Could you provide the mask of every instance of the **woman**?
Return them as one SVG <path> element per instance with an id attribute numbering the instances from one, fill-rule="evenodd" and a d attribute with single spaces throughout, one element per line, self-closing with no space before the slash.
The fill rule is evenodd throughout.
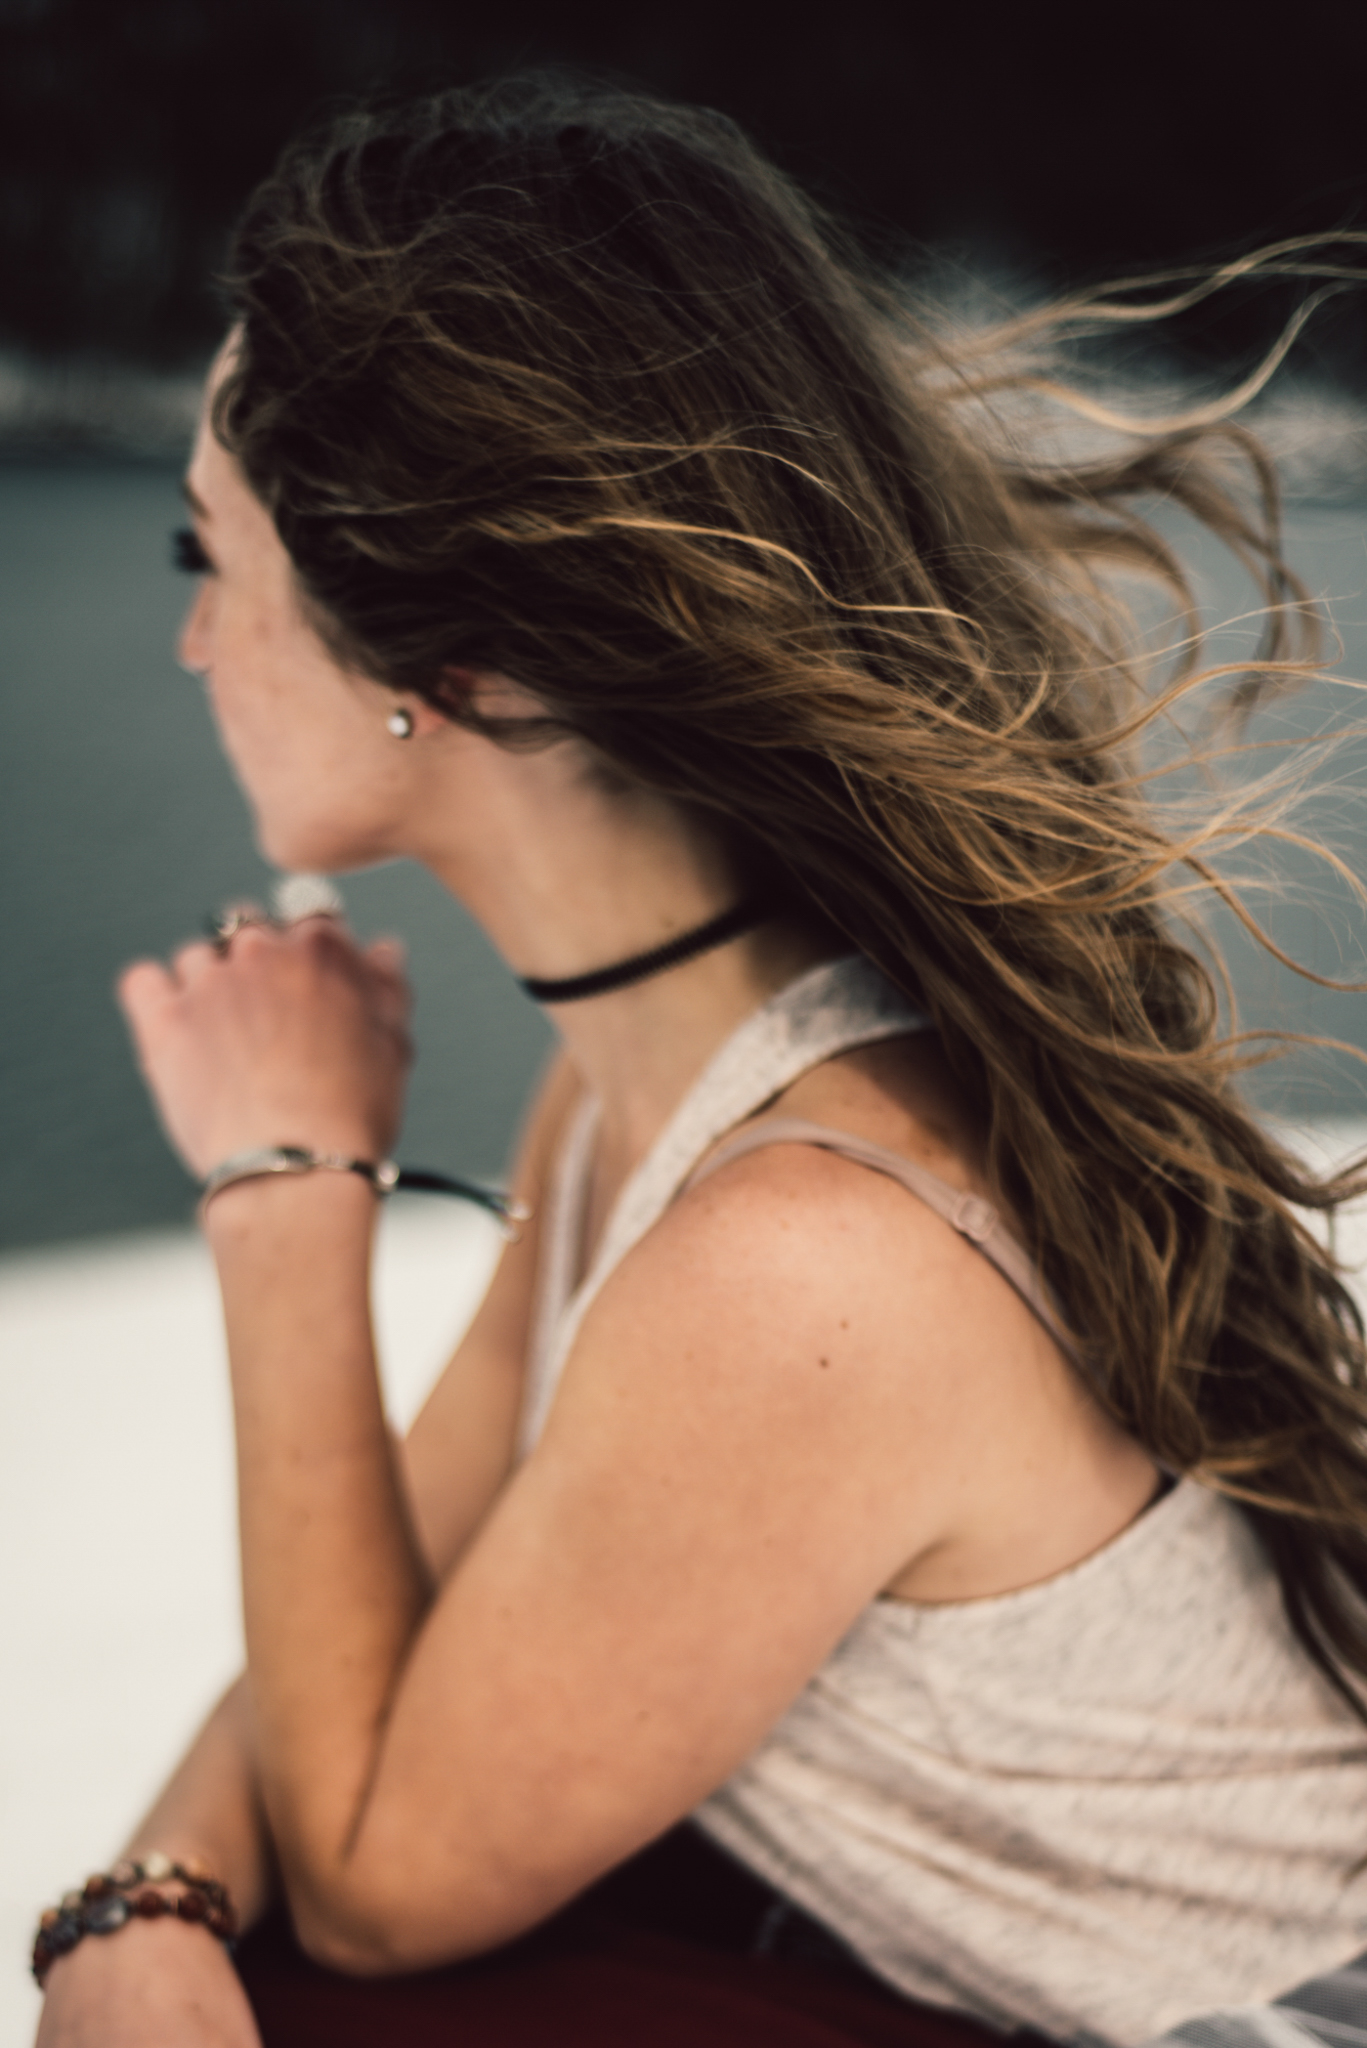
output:
<path id="1" fill-rule="evenodd" d="M 236 1405 L 248 1662 L 95 1903 L 112 1937 L 49 1940 L 43 2046 L 323 2040 L 923 2042 L 1020 2029 L 1125 2044 L 1339 1969 L 1367 1946 L 1367 1469 L 1363 1340 L 1348 1294 L 1290 1205 L 1331 1208 L 1354 1184 L 1312 1182 L 1241 1107 L 1206 973 L 1165 923 L 1163 873 L 1177 857 L 1134 780 L 1139 640 L 1108 572 L 1182 574 L 1130 501 L 1158 491 L 1199 514 L 1260 570 L 1281 631 L 1313 626 L 1277 554 L 1273 498 L 1260 524 L 1219 466 L 1233 430 L 1171 428 L 1085 462 L 1032 451 L 1019 405 L 1040 378 L 978 347 L 947 354 L 725 121 L 607 90 L 536 79 L 347 119 L 291 152 L 251 203 L 234 250 L 235 313 L 188 475 L 200 587 L 183 635 L 272 861 L 331 872 L 402 856 L 428 865 L 547 1004 L 565 1046 L 532 1107 L 513 1182 L 532 1217 L 405 1446 L 390 1442 L 375 1381 L 366 1289 L 374 1176 L 394 1139 L 408 1054 L 400 961 L 323 917 L 236 932 L 126 973 L 121 994 L 169 1138 L 209 1190 L 203 1220 L 222 1278 Z M 250 1933 L 237 1954 L 175 1914 L 228 1926 L 221 1884 Z"/>

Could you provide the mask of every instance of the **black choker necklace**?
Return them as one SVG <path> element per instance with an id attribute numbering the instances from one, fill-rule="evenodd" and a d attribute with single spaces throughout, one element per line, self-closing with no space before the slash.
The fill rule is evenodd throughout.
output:
<path id="1" fill-rule="evenodd" d="M 519 985 L 532 998 L 543 1005 L 577 1001 L 626 988 L 716 948 L 765 922 L 775 913 L 764 904 L 748 900 L 679 937 L 606 968 L 563 979 L 522 978 Z"/>

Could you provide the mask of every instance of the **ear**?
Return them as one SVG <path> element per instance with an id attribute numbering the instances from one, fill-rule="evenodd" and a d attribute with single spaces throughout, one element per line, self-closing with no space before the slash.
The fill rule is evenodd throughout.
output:
<path id="1" fill-rule="evenodd" d="M 451 718 L 440 709 L 424 698 L 405 692 L 398 697 L 397 702 L 408 711 L 413 721 L 413 737 L 418 740 L 430 739 L 451 729 Z"/>
<path id="2" fill-rule="evenodd" d="M 444 722 L 451 722 L 457 719 L 478 693 L 481 678 L 478 671 L 454 666 L 447 666 L 441 669 L 435 694 L 437 701 L 435 705 L 429 704 L 426 708 L 435 709 Z M 423 728 L 419 726 L 414 729 L 420 734 Z"/>
<path id="3" fill-rule="evenodd" d="M 526 687 L 500 671 L 453 668 L 443 670 L 443 684 L 450 684 L 453 704 L 469 705 L 482 717 L 493 720 L 517 721 L 545 718 L 545 703 Z"/>

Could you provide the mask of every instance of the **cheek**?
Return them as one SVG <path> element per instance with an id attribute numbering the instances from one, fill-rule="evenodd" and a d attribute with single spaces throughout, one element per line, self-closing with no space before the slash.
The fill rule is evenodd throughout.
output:
<path id="1" fill-rule="evenodd" d="M 220 744 L 246 794 L 255 804 L 279 781 L 288 761 L 288 737 L 272 704 L 272 691 L 263 688 L 264 679 L 259 661 L 243 658 L 242 652 L 226 644 L 220 634 L 213 649 L 213 660 L 204 672 L 205 694 Z"/>
<path id="2" fill-rule="evenodd" d="M 210 656 L 204 671 L 212 706 L 221 731 L 237 743 L 268 742 L 272 733 L 284 735 L 299 691 L 290 687 L 294 674 L 288 652 L 250 608 L 219 593 L 212 593 L 202 615 L 200 634 Z"/>

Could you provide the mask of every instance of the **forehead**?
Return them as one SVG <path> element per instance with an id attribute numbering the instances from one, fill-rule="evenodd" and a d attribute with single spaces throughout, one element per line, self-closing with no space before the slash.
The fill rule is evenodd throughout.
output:
<path id="1" fill-rule="evenodd" d="M 210 508 L 192 482 L 193 462 L 190 470 L 181 480 L 180 486 L 181 494 L 189 509 L 197 519 L 208 520 L 212 516 Z"/>
<path id="2" fill-rule="evenodd" d="M 201 418 L 191 459 L 180 489 L 197 522 L 211 526 L 217 534 L 249 535 L 260 545 L 279 544 L 272 520 L 249 486 L 235 457 L 219 442 L 210 428 L 207 409 Z"/>
<path id="3" fill-rule="evenodd" d="M 194 444 L 188 469 L 182 488 L 188 504 L 197 517 L 210 518 L 219 509 L 215 500 L 223 483 L 231 478 L 246 487 L 237 471 L 237 465 L 213 433 L 211 419 L 213 403 L 236 355 L 238 336 L 233 330 L 222 344 L 209 369 L 202 396 Z"/>

